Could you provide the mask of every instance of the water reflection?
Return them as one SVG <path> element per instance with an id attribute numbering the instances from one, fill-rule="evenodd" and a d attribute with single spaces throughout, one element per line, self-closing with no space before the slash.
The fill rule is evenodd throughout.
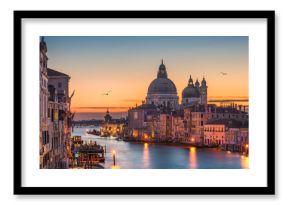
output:
<path id="1" fill-rule="evenodd" d="M 186 147 L 164 145 L 160 144 L 144 143 L 137 143 L 118 141 L 113 137 L 101 137 L 87 134 L 85 128 L 75 128 L 73 135 L 81 135 L 83 140 L 86 142 L 92 141 L 106 147 L 107 154 L 105 154 L 106 160 L 102 165 L 107 169 L 181 169 L 242 169 L 249 168 L 249 158 L 233 152 L 227 152 L 212 148 L 209 149 L 205 148 L 199 148 L 184 146 Z M 115 150 L 115 165 L 114 167 L 113 150 Z"/>
<path id="2" fill-rule="evenodd" d="M 120 166 L 116 165 L 115 166 L 113 165 L 112 164 L 111 169 L 120 169 Z"/>
<path id="3" fill-rule="evenodd" d="M 247 156 L 241 155 L 241 168 L 246 169 L 250 168 L 249 167 L 249 157 Z"/>
<path id="4" fill-rule="evenodd" d="M 189 158 L 190 168 L 197 168 L 197 160 L 196 151 L 196 147 L 190 147 L 189 152 Z"/>
<path id="5" fill-rule="evenodd" d="M 150 162 L 149 155 L 149 147 L 148 143 L 144 143 L 143 152 L 143 158 L 144 168 L 150 168 L 150 165 L 149 160 Z"/>

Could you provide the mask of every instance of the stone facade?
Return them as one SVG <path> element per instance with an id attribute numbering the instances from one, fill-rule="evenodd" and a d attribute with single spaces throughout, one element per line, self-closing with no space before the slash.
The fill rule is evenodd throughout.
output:
<path id="1" fill-rule="evenodd" d="M 40 116 L 39 120 L 40 124 L 40 128 L 39 132 L 40 134 L 39 138 L 40 160 L 40 168 L 42 168 L 46 166 L 49 162 L 49 154 L 51 147 L 51 145 L 49 139 L 48 126 L 49 128 L 48 121 L 48 112 L 47 114 L 48 106 L 48 84 L 47 67 L 47 63 L 48 59 L 46 54 L 47 52 L 47 47 L 46 43 L 43 38 L 41 38 L 40 45 L 40 65 L 39 70 L 40 68 L 40 76 L 39 80 L 40 86 L 40 97 L 39 101 L 40 103 L 39 110 Z"/>
<path id="2" fill-rule="evenodd" d="M 52 69 L 47 68 L 47 55 L 46 57 L 47 48 L 46 43 L 42 37 L 40 44 L 40 168 L 52 169 L 59 168 L 68 168 L 69 163 L 68 154 L 70 148 L 69 141 L 71 134 L 71 123 L 73 115 L 70 111 L 70 103 L 72 96 L 69 97 L 69 81 L 70 77 L 68 75 Z"/>
<path id="3" fill-rule="evenodd" d="M 226 131 L 226 126 L 223 124 L 209 124 L 211 123 L 204 125 L 204 145 L 209 146 L 219 146 L 225 144 L 226 139 L 225 135 Z"/>

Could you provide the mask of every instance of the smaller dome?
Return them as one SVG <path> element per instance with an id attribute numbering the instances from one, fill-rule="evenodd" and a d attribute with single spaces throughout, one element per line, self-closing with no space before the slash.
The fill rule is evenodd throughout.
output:
<path id="1" fill-rule="evenodd" d="M 182 93 L 182 98 L 199 98 L 200 96 L 200 91 L 195 87 L 191 86 L 187 86 L 186 89 L 185 87 Z"/>
<path id="2" fill-rule="evenodd" d="M 193 81 L 191 77 L 191 75 L 188 81 L 188 86 L 185 88 L 184 89 L 182 93 L 182 98 L 199 98 L 200 96 L 200 94 L 199 87 L 195 87 L 193 83 Z"/>

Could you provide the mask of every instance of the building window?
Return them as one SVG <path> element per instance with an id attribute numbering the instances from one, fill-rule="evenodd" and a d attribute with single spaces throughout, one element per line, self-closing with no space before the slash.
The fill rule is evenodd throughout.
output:
<path id="1" fill-rule="evenodd" d="M 62 87 L 62 83 L 60 81 L 58 84 L 58 88 L 61 88 Z"/>
<path id="2" fill-rule="evenodd" d="M 134 112 L 133 116 L 134 114 L 134 119 L 138 119 L 138 114 L 139 113 L 135 112 Z"/>
<path id="3" fill-rule="evenodd" d="M 42 144 L 48 144 L 49 142 L 49 136 L 48 131 L 42 131 Z"/>

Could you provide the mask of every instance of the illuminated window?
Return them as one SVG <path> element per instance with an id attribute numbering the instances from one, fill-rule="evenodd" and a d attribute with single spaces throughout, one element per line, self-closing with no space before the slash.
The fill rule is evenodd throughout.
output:
<path id="1" fill-rule="evenodd" d="M 139 113 L 135 112 L 134 112 L 133 116 L 134 114 L 134 119 L 138 119 L 138 114 Z"/>

